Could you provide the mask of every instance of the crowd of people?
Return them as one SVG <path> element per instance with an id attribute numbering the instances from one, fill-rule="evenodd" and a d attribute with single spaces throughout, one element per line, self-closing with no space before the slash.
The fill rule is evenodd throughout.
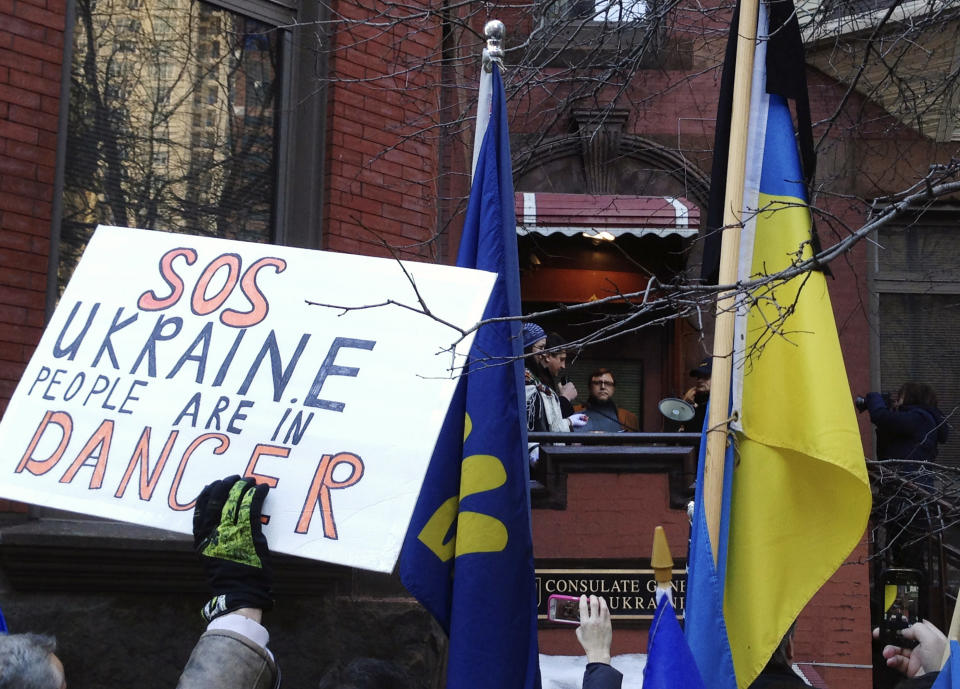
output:
<path id="1" fill-rule="evenodd" d="M 197 499 L 193 523 L 194 546 L 200 558 L 213 596 L 200 610 L 208 625 L 196 644 L 181 674 L 177 689 L 275 689 L 280 686 L 281 672 L 268 646 L 270 634 L 263 624 L 263 613 L 273 606 L 270 550 L 261 529 L 261 509 L 269 487 L 233 475 L 208 485 Z M 30 633 L 0 634 L 0 689 L 66 689 L 68 675 L 56 654 L 56 639 L 50 635 Z M 587 660 L 582 683 L 583 689 L 620 689 L 623 675 L 611 665 L 612 621 L 605 599 L 594 595 L 579 597 L 580 623 L 575 632 Z M 927 689 L 936 679 L 947 643 L 945 635 L 928 621 L 918 621 L 900 632 L 905 645 L 885 645 L 882 654 L 888 666 L 905 676 L 898 689 Z M 750 689 L 788 689 L 807 685 L 792 671 L 795 628 L 791 627 L 759 677 L 752 683 Z M 404 688 L 388 671 L 351 666 L 333 682 L 322 681 L 320 686 L 347 689 Z"/>
<path id="2" fill-rule="evenodd" d="M 609 368 L 598 368 L 591 373 L 589 380 L 589 395 L 585 404 L 573 404 L 579 394 L 575 385 L 566 378 L 567 342 L 557 333 L 548 333 L 535 323 L 525 323 L 523 329 L 523 340 L 525 359 L 525 392 L 528 430 L 542 432 L 637 432 L 642 430 L 636 414 L 617 405 L 613 398 L 615 393 L 615 375 Z"/>
<path id="3" fill-rule="evenodd" d="M 232 476 L 208 485 L 197 499 L 193 523 L 194 546 L 200 558 L 213 596 L 200 610 L 208 625 L 198 640 L 181 674 L 177 689 L 274 689 L 280 685 L 280 672 L 268 645 L 269 633 L 262 623 L 263 613 L 273 607 L 270 550 L 261 528 L 261 509 L 269 486 L 258 485 L 251 479 Z M 68 675 L 56 654 L 56 641 L 52 636 L 29 633 L 0 635 L 0 686 L 4 689 L 66 689 Z"/>
<path id="4" fill-rule="evenodd" d="M 585 403 L 576 403 L 579 393 L 575 385 L 565 376 L 568 353 L 566 340 L 557 333 L 547 332 L 536 323 L 525 323 L 523 327 L 527 424 L 529 431 L 562 433 L 571 432 L 589 433 L 594 432 L 611 433 L 643 431 L 641 422 L 636 413 L 616 403 L 616 374 L 610 367 L 600 367 L 592 370 L 588 379 L 589 394 Z M 669 432 L 699 432 L 702 428 L 709 398 L 712 362 L 709 356 L 689 372 L 693 383 L 680 400 L 691 409 L 692 417 L 680 423 L 667 419 L 663 429 Z"/>
<path id="5" fill-rule="evenodd" d="M 208 624 L 183 669 L 177 689 L 273 689 L 280 684 L 280 670 L 268 646 L 269 632 L 263 624 L 263 614 L 273 606 L 270 550 L 261 529 L 261 509 L 268 487 L 234 475 L 206 486 L 196 501 L 193 525 L 194 545 L 202 563 L 213 596 L 201 610 Z M 587 403 L 575 404 L 579 391 L 565 376 L 567 354 L 563 338 L 529 322 L 523 328 L 527 422 L 529 430 L 555 432 L 620 432 L 641 430 L 637 416 L 615 403 L 616 378 L 612 369 L 598 368 L 590 373 Z M 923 464 L 935 460 L 939 446 L 948 439 L 948 425 L 931 386 L 908 381 L 893 396 L 872 392 L 855 401 L 877 428 L 877 458 L 904 461 L 904 472 L 930 488 Z M 50 635 L 30 633 L 0 634 L 0 689 L 64 689 L 67 685 L 66 672 L 56 653 L 56 639 Z M 934 684 L 947 643 L 944 634 L 928 621 L 915 621 L 899 631 L 903 645 L 887 644 L 882 648 L 882 662 L 905 677 L 897 689 L 922 689 Z M 580 597 L 580 623 L 575 632 L 587 658 L 582 687 L 586 689 L 619 689 L 623 677 L 611 664 L 612 625 L 609 610 L 602 596 Z M 806 685 L 793 671 L 795 630 L 792 626 L 750 689 L 784 689 Z M 710 389 L 711 363 L 709 357 L 689 372 L 694 382 L 682 399 L 694 408 L 695 417 L 686 424 L 692 429 L 702 426 Z M 355 687 L 406 686 L 381 668 L 352 667 L 324 686 Z"/>
<path id="6" fill-rule="evenodd" d="M 272 555 L 262 529 L 262 507 L 269 488 L 250 479 L 234 475 L 207 485 L 197 499 L 193 519 L 194 548 L 199 556 L 212 596 L 199 611 L 208 624 L 194 646 L 177 683 L 177 689 L 277 689 L 281 683 L 281 670 L 269 646 L 270 634 L 263 622 L 264 614 L 273 608 Z M 0 689 L 66 689 L 69 673 L 58 658 L 56 637 L 29 632 L 8 634 L 0 628 Z M 318 689 L 410 689 L 416 683 L 407 671 L 394 662 L 375 658 L 356 658 L 344 665 L 331 667 L 319 680 Z"/>
<path id="7" fill-rule="evenodd" d="M 886 644 L 881 653 L 887 666 L 903 676 L 896 689 L 929 689 L 937 679 L 947 645 L 947 638 L 937 627 L 928 621 L 920 621 L 901 631 L 903 645 Z M 613 635 L 611 616 L 603 597 L 583 595 L 580 599 L 580 623 L 575 632 L 587 660 L 582 682 L 582 689 L 620 689 L 623 675 L 611 665 L 611 651 Z M 809 686 L 793 669 L 796 623 L 786 633 L 763 670 L 748 689 L 797 689 Z M 879 629 L 873 629 L 873 637 L 879 639 Z"/>

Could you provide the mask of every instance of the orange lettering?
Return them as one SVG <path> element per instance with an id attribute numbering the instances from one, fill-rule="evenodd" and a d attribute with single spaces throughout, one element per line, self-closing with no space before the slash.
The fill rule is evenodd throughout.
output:
<path id="1" fill-rule="evenodd" d="M 226 309 L 221 314 L 220 319 L 223 324 L 232 327 L 248 327 L 260 323 L 267 315 L 269 308 L 268 301 L 256 282 L 257 273 L 263 268 L 269 266 L 273 267 L 276 273 L 284 272 L 287 263 L 280 258 L 266 257 L 258 260 L 249 267 L 240 282 L 241 290 L 251 304 L 251 309 L 245 313 L 232 309 Z"/>
<path id="2" fill-rule="evenodd" d="M 123 496 L 134 471 L 134 467 L 139 463 L 140 467 L 139 488 L 139 499 L 146 501 L 150 500 L 163 469 L 172 449 L 174 443 L 179 434 L 177 430 L 171 431 L 152 472 L 149 471 L 149 444 L 152 427 L 145 427 L 142 433 L 123 477 L 114 496 L 119 498 Z"/>
<path id="3" fill-rule="evenodd" d="M 257 462 L 261 456 L 265 455 L 269 456 L 284 457 L 289 456 L 290 448 L 262 444 L 258 444 L 254 449 L 250 460 L 244 472 L 244 477 L 252 478 L 259 484 L 265 484 L 272 488 L 276 487 L 278 480 L 275 476 L 259 474 L 254 471 Z M 269 515 L 261 514 L 261 523 L 268 524 L 270 519 Z"/>
<path id="4" fill-rule="evenodd" d="M 206 315 L 219 309 L 231 294 L 239 279 L 241 260 L 238 254 L 223 254 L 215 259 L 207 266 L 194 287 L 191 304 L 193 312 L 198 315 Z M 213 297 L 208 299 L 206 295 L 206 291 L 214 275 L 225 265 L 228 269 L 228 275 L 225 283 Z"/>
<path id="5" fill-rule="evenodd" d="M 197 260 L 197 252 L 189 248 L 176 248 L 165 253 L 160 262 L 160 275 L 171 289 L 171 294 L 164 298 L 158 298 L 155 292 L 151 290 L 143 293 L 139 298 L 137 304 L 140 309 L 146 311 L 154 311 L 166 309 L 175 304 L 183 294 L 184 288 L 184 282 L 173 268 L 172 263 L 176 258 L 183 256 L 189 266 Z"/>
<path id="6" fill-rule="evenodd" d="M 184 511 L 194 509 L 196 498 L 185 504 L 181 504 L 177 501 L 176 494 L 182 479 L 185 468 L 194 451 L 204 442 L 208 440 L 219 440 L 218 446 L 212 450 L 214 455 L 223 455 L 229 447 L 230 441 L 229 437 L 220 433 L 207 433 L 196 438 L 186 449 L 178 466 L 168 497 L 168 506 L 175 511 Z"/>
<path id="7" fill-rule="evenodd" d="M 338 538 L 332 507 L 330 490 L 346 488 L 355 484 L 363 477 L 364 465 L 360 457 L 352 453 L 341 452 L 333 456 L 324 454 L 321 459 L 305 501 L 295 532 L 303 534 L 308 532 L 313 514 L 319 500 L 325 538 L 334 540 Z M 333 473 L 338 464 L 348 464 L 351 468 L 351 474 L 343 481 L 334 481 Z"/>
<path id="8" fill-rule="evenodd" d="M 90 489 L 99 489 L 102 484 L 108 458 L 114 425 L 114 421 L 108 419 L 103 421 L 84 446 L 71 466 L 60 479 L 59 483 L 70 483 L 80 468 L 84 465 L 97 449 L 96 462 L 89 486 Z"/>
<path id="9" fill-rule="evenodd" d="M 68 413 L 61 411 L 47 411 L 41 421 L 26 450 L 16 468 L 14 473 L 20 473 L 25 469 L 35 475 L 42 475 L 54 467 L 60 460 L 69 442 L 72 432 L 72 419 Z M 32 455 L 49 424 L 55 424 L 61 427 L 62 439 L 53 454 L 45 460 L 39 460 L 33 459 Z"/>

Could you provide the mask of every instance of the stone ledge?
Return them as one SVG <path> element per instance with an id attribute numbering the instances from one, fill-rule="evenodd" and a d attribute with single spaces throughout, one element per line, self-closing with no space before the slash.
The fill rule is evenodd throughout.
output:
<path id="1" fill-rule="evenodd" d="M 0 567 L 12 588 L 22 592 L 147 593 L 191 592 L 204 594 L 208 591 L 203 572 L 188 535 L 106 520 L 43 518 L 0 529 Z M 291 595 L 384 596 L 403 597 L 407 595 L 396 576 L 356 570 L 347 567 L 284 555 L 274 555 L 274 592 L 279 596 Z"/>

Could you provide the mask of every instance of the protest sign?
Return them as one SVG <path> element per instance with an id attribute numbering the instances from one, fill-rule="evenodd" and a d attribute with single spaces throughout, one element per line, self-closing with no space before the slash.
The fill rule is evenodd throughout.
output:
<path id="1" fill-rule="evenodd" d="M 0 422 L 0 497 L 189 533 L 195 498 L 206 483 L 231 474 L 247 475 L 273 486 L 264 508 L 265 532 L 274 551 L 386 572 L 392 569 L 471 336 L 457 343 L 459 332 L 442 321 L 468 329 L 480 319 L 495 276 L 481 271 L 366 257 L 123 228 L 100 227 L 92 238 Z M 421 296 L 435 319 L 394 304 L 348 311 L 312 305 L 308 301 L 359 307 L 394 301 L 417 308 Z"/>

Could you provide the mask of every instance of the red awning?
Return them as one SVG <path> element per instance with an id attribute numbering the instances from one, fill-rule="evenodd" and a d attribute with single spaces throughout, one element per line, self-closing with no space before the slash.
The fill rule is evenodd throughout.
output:
<path id="1" fill-rule="evenodd" d="M 699 229 L 700 212 L 698 207 L 684 198 L 640 196 L 571 194 L 518 192 L 514 196 L 519 235 L 535 234 L 544 235 L 561 234 L 569 237 L 582 234 L 595 235 L 605 231 L 611 235 L 602 238 L 610 239 L 625 235 L 641 236 L 650 235 L 665 237 L 671 235 L 686 237 L 696 236 Z"/>

